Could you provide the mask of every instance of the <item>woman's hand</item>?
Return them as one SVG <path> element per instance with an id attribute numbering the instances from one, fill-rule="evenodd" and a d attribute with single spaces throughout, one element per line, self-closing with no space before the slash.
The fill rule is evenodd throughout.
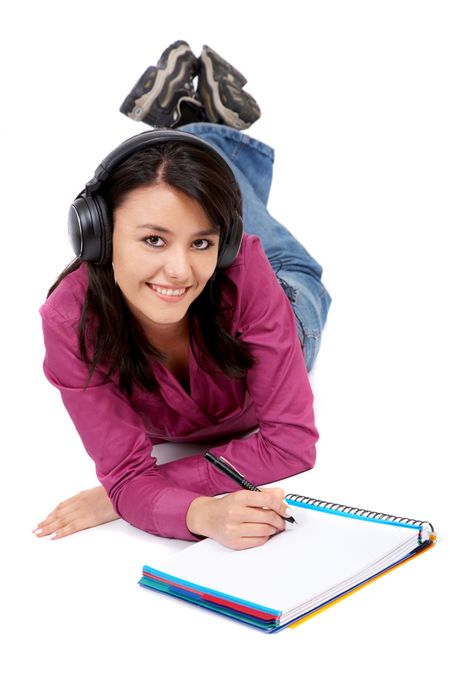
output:
<path id="1" fill-rule="evenodd" d="M 286 506 L 283 502 L 284 496 L 283 490 L 279 488 L 267 488 L 259 492 L 244 490 L 237 491 L 221 498 L 201 497 L 194 499 L 188 510 L 186 520 L 188 529 L 194 534 L 209 537 L 232 549 L 241 550 L 262 545 L 273 535 L 285 530 L 285 522 L 281 516 L 285 514 Z"/>
<path id="2" fill-rule="evenodd" d="M 112 521 L 119 518 L 112 505 L 105 490 L 102 485 L 82 492 L 60 503 L 37 527 L 33 532 L 40 538 L 52 534 L 51 539 L 57 539 L 79 531 Z"/>

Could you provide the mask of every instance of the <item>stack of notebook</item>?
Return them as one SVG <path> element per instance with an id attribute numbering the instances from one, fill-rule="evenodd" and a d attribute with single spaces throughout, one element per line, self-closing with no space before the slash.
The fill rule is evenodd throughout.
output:
<path id="1" fill-rule="evenodd" d="M 436 539 L 432 525 L 428 522 L 408 519 L 327 502 L 291 494 L 286 499 L 294 514 L 297 525 L 287 525 L 285 531 L 273 537 L 263 546 L 241 551 L 231 550 L 210 539 L 196 543 L 171 557 L 161 570 L 145 564 L 140 584 L 144 587 L 177 597 L 268 632 L 274 632 L 305 619 L 401 563 L 430 548 Z"/>

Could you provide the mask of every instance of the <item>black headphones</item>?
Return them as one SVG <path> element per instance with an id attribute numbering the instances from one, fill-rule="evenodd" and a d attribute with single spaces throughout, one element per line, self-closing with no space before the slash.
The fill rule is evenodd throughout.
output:
<path id="1" fill-rule="evenodd" d="M 146 131 L 125 141 L 109 154 L 96 169 L 94 177 L 86 185 L 84 190 L 79 194 L 70 207 L 68 219 L 69 238 L 76 256 L 80 259 L 102 265 L 110 261 L 112 252 L 112 229 L 109 212 L 105 199 L 98 192 L 114 168 L 136 152 L 150 146 L 167 142 L 178 141 L 191 144 L 209 151 L 221 164 L 232 180 L 236 182 L 233 172 L 225 160 L 212 145 L 192 133 L 172 130 L 154 130 Z M 230 266 L 238 254 L 242 239 L 243 229 L 241 216 L 237 211 L 228 230 L 220 242 L 217 269 Z"/>

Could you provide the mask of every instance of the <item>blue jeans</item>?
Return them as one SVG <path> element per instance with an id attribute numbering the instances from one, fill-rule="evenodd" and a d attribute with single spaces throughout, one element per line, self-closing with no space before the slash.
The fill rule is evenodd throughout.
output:
<path id="1" fill-rule="evenodd" d="M 243 213 L 244 231 L 258 236 L 268 259 L 282 287 L 290 301 L 297 321 L 297 332 L 301 342 L 307 369 L 311 370 L 319 349 L 322 330 L 325 323 L 331 298 L 321 281 L 322 268 L 286 228 L 269 214 L 267 205 L 272 179 L 274 151 L 267 145 L 230 127 L 208 123 L 192 123 L 179 128 L 203 138 L 217 149 L 231 167 L 238 181 L 243 199 Z"/>

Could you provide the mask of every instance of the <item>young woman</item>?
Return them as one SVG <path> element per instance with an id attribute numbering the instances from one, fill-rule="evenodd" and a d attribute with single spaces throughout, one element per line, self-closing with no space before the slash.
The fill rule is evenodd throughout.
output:
<path id="1" fill-rule="evenodd" d="M 212 452 L 225 458 L 252 482 L 259 485 L 305 471 L 314 465 L 317 435 L 307 372 L 315 360 L 330 299 L 320 280 L 321 268 L 289 232 L 268 214 L 266 207 L 272 177 L 273 151 L 268 146 L 225 125 L 203 122 L 184 125 L 178 130 L 147 132 L 127 141 L 105 159 L 72 207 L 72 231 L 77 258 L 58 278 L 41 310 L 46 351 L 44 366 L 46 377 L 56 386 L 91 458 L 102 486 L 82 493 L 60 504 L 36 529 L 37 536 L 53 534 L 55 538 L 120 517 L 141 529 L 162 536 L 192 540 L 205 535 L 233 548 L 257 547 L 284 528 L 286 512 L 282 489 L 269 489 L 259 492 L 236 490 L 238 486 L 198 454 L 157 466 L 151 443 L 165 441 L 210 442 Z M 184 110 L 175 104 L 180 78 L 179 63 L 191 58 L 180 41 L 166 50 L 155 71 L 177 85 L 168 89 L 174 111 Z M 212 82 L 210 104 L 218 94 Z M 214 495 L 232 493 L 217 500 Z"/>

